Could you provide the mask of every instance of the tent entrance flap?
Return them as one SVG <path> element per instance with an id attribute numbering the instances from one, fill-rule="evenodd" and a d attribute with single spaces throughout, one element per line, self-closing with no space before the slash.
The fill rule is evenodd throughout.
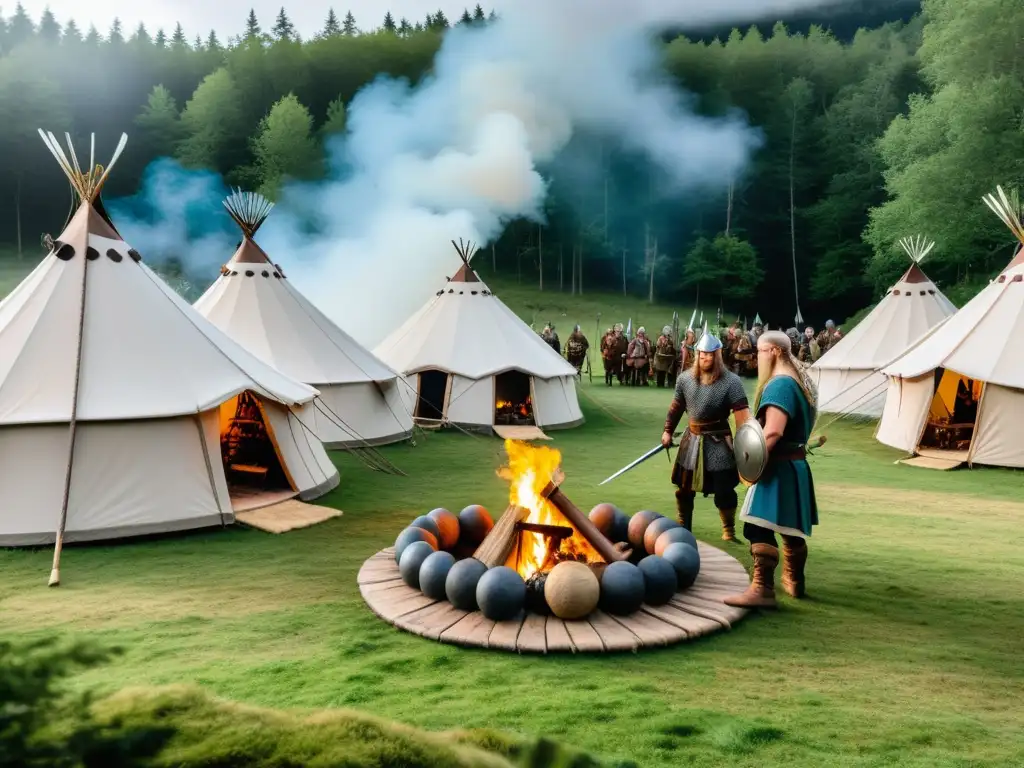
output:
<path id="1" fill-rule="evenodd" d="M 494 376 L 494 392 L 495 400 L 494 425 L 521 426 L 535 426 L 532 396 L 531 377 L 519 371 L 508 371 Z"/>
<path id="2" fill-rule="evenodd" d="M 940 369 L 935 374 L 936 383 L 925 427 L 919 447 L 923 449 L 939 449 L 949 451 L 968 451 L 973 438 L 983 384 L 948 369 Z"/>
<path id="3" fill-rule="evenodd" d="M 258 399 L 248 390 L 221 404 L 219 411 L 220 425 L 221 457 L 229 487 L 265 490 L 292 490 L 265 421 Z"/>
<path id="4" fill-rule="evenodd" d="M 443 420 L 445 399 L 448 386 L 448 374 L 442 371 L 434 370 L 427 370 L 418 373 L 417 401 L 415 417 L 423 419 L 438 420 Z"/>

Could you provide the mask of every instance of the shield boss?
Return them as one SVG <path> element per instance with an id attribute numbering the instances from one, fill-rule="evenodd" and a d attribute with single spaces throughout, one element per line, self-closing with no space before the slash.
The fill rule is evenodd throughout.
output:
<path id="1" fill-rule="evenodd" d="M 763 430 L 759 422 L 752 418 L 747 421 L 737 429 L 734 439 L 734 455 L 739 476 L 746 482 L 752 484 L 757 482 L 765 470 L 768 460 L 768 452 Z"/>

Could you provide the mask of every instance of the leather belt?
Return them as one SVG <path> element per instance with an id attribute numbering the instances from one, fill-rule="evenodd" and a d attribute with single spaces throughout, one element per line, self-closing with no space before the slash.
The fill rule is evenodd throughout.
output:
<path id="1" fill-rule="evenodd" d="M 805 448 L 797 449 L 783 449 L 772 451 L 769 455 L 769 461 L 797 461 L 806 459 L 807 453 Z"/>
<path id="2" fill-rule="evenodd" d="M 727 421 L 721 421 L 701 422 L 689 421 L 689 431 L 695 435 L 716 435 L 732 434 Z"/>

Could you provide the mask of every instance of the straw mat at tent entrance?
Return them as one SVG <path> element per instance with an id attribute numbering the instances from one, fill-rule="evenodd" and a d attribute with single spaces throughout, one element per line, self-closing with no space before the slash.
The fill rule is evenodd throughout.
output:
<path id="1" fill-rule="evenodd" d="M 236 512 L 235 517 L 238 522 L 265 532 L 277 534 L 308 527 L 342 515 L 342 510 L 304 503 L 293 498 L 274 505 L 242 512 Z"/>

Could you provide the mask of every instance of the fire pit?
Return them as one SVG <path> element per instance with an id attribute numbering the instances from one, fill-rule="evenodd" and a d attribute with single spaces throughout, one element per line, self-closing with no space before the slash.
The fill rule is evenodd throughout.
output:
<path id="1" fill-rule="evenodd" d="M 750 583 L 743 565 L 726 553 L 698 541 L 671 520 L 651 525 L 662 516 L 648 511 L 634 518 L 634 544 L 620 540 L 626 524 L 612 525 L 611 505 L 599 504 L 588 517 L 562 491 L 561 455 L 557 450 L 506 440 L 509 463 L 497 473 L 510 482 L 509 506 L 494 525 L 480 506 L 467 507 L 458 517 L 441 508 L 419 518 L 399 535 L 395 545 L 367 559 L 358 576 L 361 593 L 371 609 L 384 620 L 413 633 L 449 643 L 524 652 L 602 652 L 670 645 L 729 628 L 747 612 L 724 604 L 722 597 L 744 590 Z"/>

